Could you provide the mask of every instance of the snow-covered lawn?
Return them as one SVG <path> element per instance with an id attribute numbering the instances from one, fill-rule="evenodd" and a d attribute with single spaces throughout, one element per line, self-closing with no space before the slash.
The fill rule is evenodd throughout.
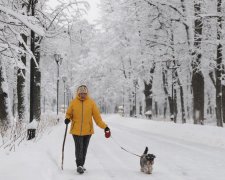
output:
<path id="1" fill-rule="evenodd" d="M 61 150 L 65 127 L 63 122 L 54 127 L 50 133 L 46 132 L 42 139 L 36 142 L 25 142 L 18 147 L 15 152 L 7 152 L 1 149 L 0 154 L 1 163 L 0 166 L 0 180 L 80 180 L 84 179 L 89 180 L 143 180 L 147 179 L 162 180 L 224 180 L 225 176 L 225 129 L 212 126 L 205 126 L 186 124 L 176 124 L 169 122 L 161 122 L 131 118 L 123 118 L 118 115 L 104 115 L 103 117 L 111 129 L 113 138 L 105 139 L 103 131 L 95 126 L 95 133 L 91 139 L 88 151 L 86 163 L 87 172 L 82 175 L 78 175 L 75 170 L 74 144 L 71 135 L 68 133 L 65 149 L 64 171 L 60 170 L 61 160 Z M 144 174 L 139 171 L 139 158 L 124 151 L 118 146 L 118 144 L 137 154 L 141 154 L 147 145 L 151 153 L 155 154 L 156 156 L 153 174 L 149 175 Z"/>

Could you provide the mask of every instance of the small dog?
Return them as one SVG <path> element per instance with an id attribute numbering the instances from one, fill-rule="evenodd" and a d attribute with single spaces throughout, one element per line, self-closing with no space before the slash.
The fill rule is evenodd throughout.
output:
<path id="1" fill-rule="evenodd" d="M 144 152 L 140 159 L 141 172 L 143 172 L 147 174 L 152 174 L 153 169 L 154 159 L 157 157 L 153 154 L 147 154 L 148 152 L 148 147 L 146 147 Z"/>

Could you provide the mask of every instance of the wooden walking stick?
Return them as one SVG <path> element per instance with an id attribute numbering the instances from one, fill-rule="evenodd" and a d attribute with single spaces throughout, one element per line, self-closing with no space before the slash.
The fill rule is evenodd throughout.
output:
<path id="1" fill-rule="evenodd" d="M 64 137 L 62 149 L 62 156 L 61 169 L 63 170 L 64 154 L 64 149 L 66 138 L 68 126 L 68 124 L 66 124 L 66 127 Z"/>

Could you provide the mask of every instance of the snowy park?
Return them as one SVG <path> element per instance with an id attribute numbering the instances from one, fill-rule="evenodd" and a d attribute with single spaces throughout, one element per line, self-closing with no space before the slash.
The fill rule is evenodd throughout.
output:
<path id="1" fill-rule="evenodd" d="M 71 180 L 75 179 L 100 180 L 138 180 L 142 179 L 161 180 L 225 180 L 225 128 L 225 21 L 225 3 L 221 0 L 58 0 L 0 0 L 0 180 Z"/>

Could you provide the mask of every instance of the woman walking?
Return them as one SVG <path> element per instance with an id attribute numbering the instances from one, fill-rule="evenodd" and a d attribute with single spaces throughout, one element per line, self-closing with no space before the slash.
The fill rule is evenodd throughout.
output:
<path id="1" fill-rule="evenodd" d="M 72 134 L 74 140 L 75 146 L 75 151 L 77 170 L 78 173 L 83 174 L 86 169 L 84 167 L 86 156 L 87 151 L 90 139 L 92 134 L 94 134 L 93 122 L 92 117 L 97 125 L 101 128 L 110 136 L 110 130 L 107 125 L 102 119 L 100 113 L 96 104 L 93 99 L 91 99 L 88 95 L 88 90 L 87 86 L 83 85 L 82 85 L 78 87 L 77 92 L 77 96 L 71 102 L 67 110 L 66 115 L 65 124 L 69 124 L 71 122 L 70 134 Z"/>

